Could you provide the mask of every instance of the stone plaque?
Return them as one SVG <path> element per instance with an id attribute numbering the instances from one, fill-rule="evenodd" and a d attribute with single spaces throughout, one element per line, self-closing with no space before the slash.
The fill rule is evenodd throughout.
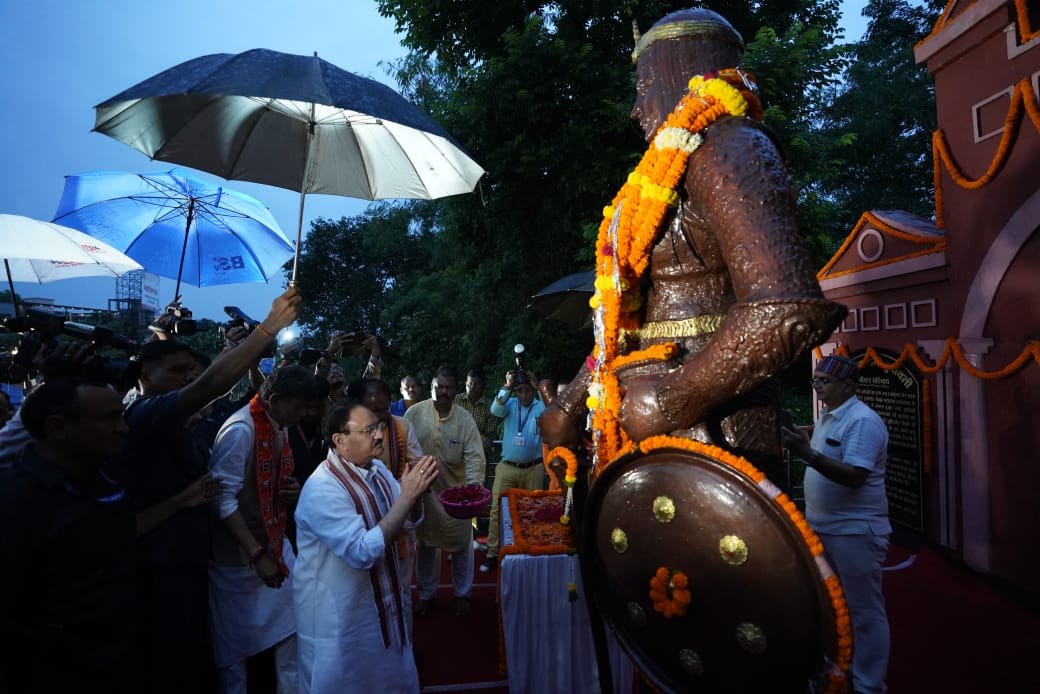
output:
<path id="1" fill-rule="evenodd" d="M 924 419 L 923 378 L 911 361 L 906 361 L 897 369 L 890 371 L 883 370 L 872 361 L 861 371 L 858 396 L 879 414 L 888 428 L 889 442 L 886 482 L 889 504 L 890 520 L 919 532 L 924 532 L 923 468 L 924 450 Z M 885 363 L 892 363 L 900 356 L 886 350 L 874 349 Z M 851 355 L 858 364 L 866 352 L 859 351 Z"/>

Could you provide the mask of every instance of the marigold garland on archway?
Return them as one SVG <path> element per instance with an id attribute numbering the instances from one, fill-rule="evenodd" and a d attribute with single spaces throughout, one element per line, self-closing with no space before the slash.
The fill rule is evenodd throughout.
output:
<path id="1" fill-rule="evenodd" d="M 1003 132 L 995 155 L 986 171 L 977 179 L 968 178 L 954 160 L 944 133 L 940 128 L 933 133 L 933 172 L 935 192 L 936 225 L 939 229 L 944 227 L 941 170 L 944 166 L 954 183 L 965 189 L 978 189 L 990 182 L 1003 168 L 1017 139 L 1023 110 L 1028 114 L 1035 128 L 1040 132 L 1040 107 L 1029 77 L 1024 77 L 1015 84 L 1010 99 L 1009 107 L 1004 121 Z"/>
<path id="2" fill-rule="evenodd" d="M 996 380 L 1010 376 L 1018 372 L 1031 360 L 1040 365 L 1040 341 L 1029 341 L 1018 356 L 1004 367 L 994 371 L 986 371 L 975 368 L 964 355 L 963 349 L 955 338 L 947 338 L 943 352 L 933 365 L 926 363 L 917 351 L 917 347 L 911 343 L 905 344 L 899 357 L 891 362 L 886 362 L 881 358 L 873 347 L 867 347 L 864 356 L 859 363 L 861 368 L 872 361 L 882 370 L 891 371 L 899 368 L 908 360 L 912 361 L 921 372 L 929 375 L 937 373 L 942 370 L 951 357 L 959 367 L 974 377 L 986 380 Z M 841 344 L 834 352 L 843 356 L 849 356 L 847 345 Z M 818 360 L 823 358 L 822 352 L 819 347 L 814 349 Z"/>

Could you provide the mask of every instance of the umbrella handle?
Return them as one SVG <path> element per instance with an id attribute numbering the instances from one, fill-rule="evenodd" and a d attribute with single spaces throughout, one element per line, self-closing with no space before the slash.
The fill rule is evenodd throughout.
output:
<path id="1" fill-rule="evenodd" d="M 298 226 L 296 238 L 295 249 L 291 277 L 288 286 L 293 287 L 297 286 L 297 276 L 302 234 L 302 227 L 304 210 L 305 194 L 301 189 L 298 219 Z"/>
<path id="2" fill-rule="evenodd" d="M 4 264 L 11 295 L 11 301 L 14 308 L 15 317 L 20 317 L 22 313 L 20 305 L 17 301 L 15 295 L 15 290 L 9 264 L 8 259 L 4 257 Z"/>

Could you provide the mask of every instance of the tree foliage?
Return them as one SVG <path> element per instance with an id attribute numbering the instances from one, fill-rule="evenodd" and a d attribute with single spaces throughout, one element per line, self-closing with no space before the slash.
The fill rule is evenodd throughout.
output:
<path id="1" fill-rule="evenodd" d="M 848 132 L 855 140 L 842 153 L 842 165 L 833 172 L 829 182 L 836 211 L 830 233 L 839 238 L 849 231 L 863 211 L 874 209 L 901 209 L 930 218 L 935 210 L 931 155 L 931 136 L 936 127 L 934 84 L 924 65 L 916 65 L 912 48 L 931 31 L 945 3 L 931 0 L 922 5 L 914 5 L 906 0 L 870 0 L 863 12 L 870 20 L 865 37 L 853 47 L 852 61 L 830 104 L 822 130 L 829 133 Z"/>
<path id="2" fill-rule="evenodd" d="M 381 13 L 394 19 L 410 54 L 391 68 L 404 94 L 442 124 L 487 171 L 474 194 L 435 201 L 376 205 L 358 218 L 316 221 L 303 249 L 299 277 L 306 300 L 301 320 L 318 332 L 355 328 L 380 331 L 390 345 L 389 381 L 407 371 L 427 376 L 443 361 L 463 369 L 481 365 L 496 375 L 510 366 L 515 342 L 526 344 L 532 369 L 567 380 L 591 345 L 591 332 L 551 321 L 526 308 L 531 296 L 555 279 L 593 266 L 592 242 L 602 210 L 646 147 L 641 131 L 629 117 L 634 94 L 632 21 L 645 30 L 666 13 L 688 6 L 688 2 L 600 0 L 565 0 L 553 3 L 520 0 L 378 0 Z M 861 210 L 879 205 L 862 181 L 871 161 L 860 143 L 885 137 L 877 131 L 867 131 L 851 84 L 868 84 L 876 67 L 855 69 L 858 60 L 882 64 L 885 54 L 841 45 L 838 0 L 777 0 L 755 3 L 720 0 L 707 4 L 730 20 L 747 40 L 746 64 L 758 77 L 768 124 L 776 133 L 801 191 L 800 224 L 821 264 Z M 872 29 L 880 47 L 890 31 L 912 46 L 912 34 L 927 18 L 907 9 L 905 23 Z M 926 132 L 930 125 L 915 118 L 928 100 L 915 98 L 903 117 Z M 891 9 L 901 18 L 903 0 L 880 0 L 871 4 L 878 18 Z M 910 56 L 903 54 L 889 66 L 917 76 Z M 906 150 L 919 144 L 911 135 L 889 139 Z M 902 150 L 891 154 L 906 160 L 908 177 L 914 156 Z"/>

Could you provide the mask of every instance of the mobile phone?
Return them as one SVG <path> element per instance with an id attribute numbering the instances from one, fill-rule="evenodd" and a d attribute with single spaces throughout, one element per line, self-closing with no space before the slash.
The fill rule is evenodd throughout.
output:
<path id="1" fill-rule="evenodd" d="M 797 426 L 790 411 L 784 409 L 779 411 L 779 422 L 782 427 L 797 430 Z"/>

